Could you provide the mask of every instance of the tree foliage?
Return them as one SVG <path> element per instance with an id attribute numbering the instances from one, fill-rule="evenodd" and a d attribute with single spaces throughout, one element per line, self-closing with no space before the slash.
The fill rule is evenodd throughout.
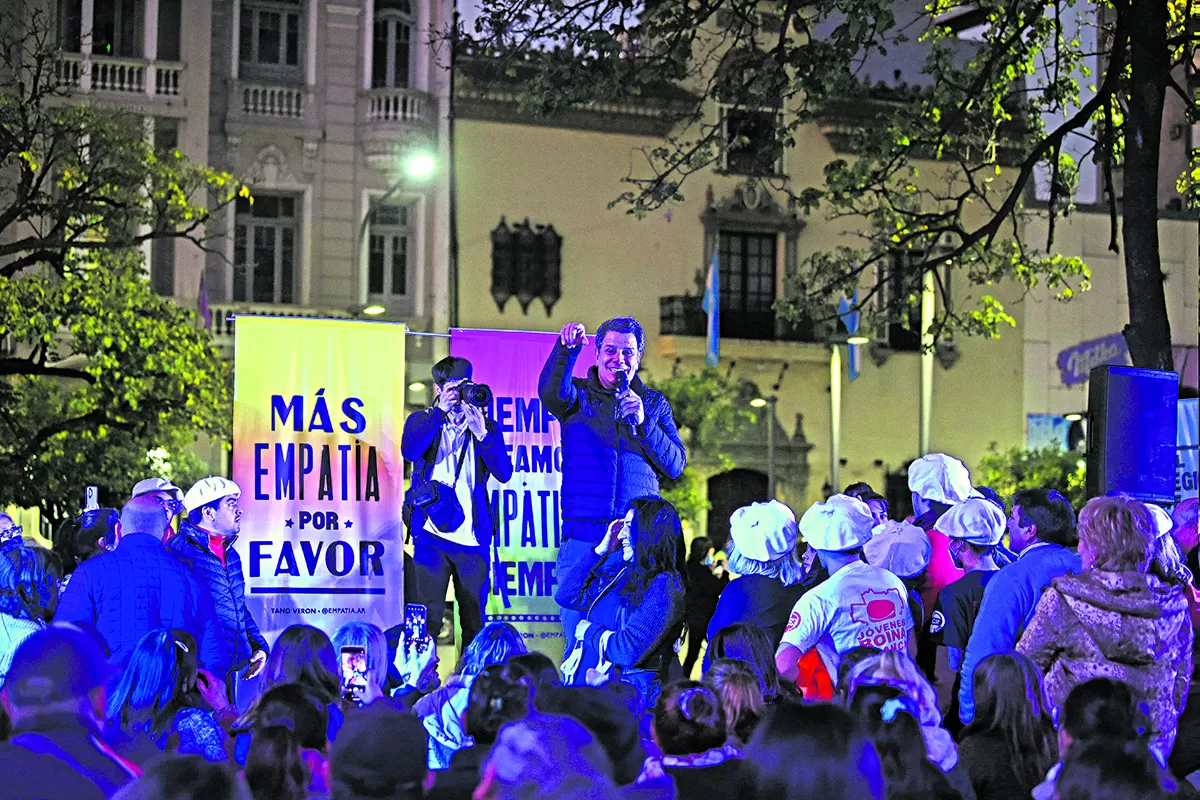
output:
<path id="1" fill-rule="evenodd" d="M 162 447 L 180 464 L 180 454 L 199 432 L 228 439 L 231 408 L 230 374 L 206 331 L 196 327 L 194 313 L 152 292 L 143 275 L 140 253 L 108 250 L 68 257 L 63 275 L 30 275 L 14 278 L 0 277 L 0 331 L 14 346 L 15 354 L 0 359 L 0 504 L 40 506 L 50 519 L 61 518 L 79 505 L 83 485 L 96 484 L 120 496 L 137 480 L 152 473 L 147 453 Z"/>
<path id="2" fill-rule="evenodd" d="M 659 0 L 483 0 L 481 16 L 454 36 L 467 52 L 502 64 L 510 79 L 520 78 L 518 103 L 530 115 L 552 115 L 574 106 L 655 95 L 664 84 L 683 87 L 696 98 L 667 139 L 643 150 L 616 201 L 638 215 L 681 199 L 689 176 L 720 167 L 724 155 L 748 141 L 713 112 L 715 102 L 774 112 L 774 149 L 794 147 L 801 126 L 833 120 L 846 132 L 854 157 L 827 162 L 820 185 L 799 187 L 780 175 L 761 177 L 798 212 L 854 223 L 859 235 L 844 246 L 804 256 L 789 283 L 784 313 L 827 319 L 839 296 L 848 295 L 880 266 L 885 277 L 858 298 L 869 322 L 906 321 L 924 274 L 932 275 L 941 299 L 932 330 L 934 337 L 960 332 L 991 336 L 1016 323 L 991 288 L 1008 278 L 1027 288 L 1046 285 L 1062 300 L 1087 287 L 1090 274 L 1082 259 L 1053 251 L 1054 220 L 1072 211 L 1071 193 L 1081 168 L 1064 144 L 1078 134 L 1090 143 L 1087 154 L 1109 177 L 1124 164 L 1124 206 L 1109 192 L 1113 250 L 1118 249 L 1118 216 L 1123 214 L 1131 322 L 1126 332 L 1135 365 L 1170 368 L 1171 347 L 1157 246 L 1158 158 L 1164 95 L 1168 90 L 1182 95 L 1193 123 L 1198 103 L 1176 79 L 1200 40 L 1200 12 L 1194 0 L 1100 0 L 1094 5 L 1073 0 L 932 0 L 926 5 L 886 0 L 706 0 L 670 3 Z M 862 79 L 864 65 L 919 42 L 926 55 L 918 87 L 880 87 Z M 1025 237 L 1030 211 L 1024 202 L 1041 167 L 1049 174 L 1049 240 L 1035 243 Z M 1085 47 L 1070 19 L 1078 11 L 1099 32 L 1095 47 Z M 1185 176 L 1166 176 L 1194 200 L 1189 177 L 1200 173 L 1195 153 Z M 979 45 L 960 40 L 963 19 L 985 31 Z M 949 297 L 948 270 L 954 272 L 960 303 Z M 961 287 L 973 286 L 975 303 L 961 303 Z M 893 269 L 899 253 L 908 265 Z"/>
<path id="3" fill-rule="evenodd" d="M 201 468 L 187 451 L 200 433 L 228 439 L 231 406 L 229 370 L 193 313 L 154 293 L 148 284 L 141 245 L 154 239 L 177 238 L 204 245 L 205 225 L 220 208 L 247 191 L 230 176 L 190 162 L 177 151 L 157 150 L 148 142 L 143 118 L 74 95 L 61 80 L 54 31 L 48 15 L 21 4 L 0 8 L 0 338 L 0 503 L 40 507 L 50 521 L 75 515 L 83 502 L 83 486 L 97 484 L 105 501 L 119 504 L 136 480 L 172 469 L 184 481 Z"/>
<path id="4" fill-rule="evenodd" d="M 1075 509 L 1080 509 L 1085 500 L 1086 464 L 1082 454 L 1053 447 L 1028 450 L 1016 447 L 1001 451 L 996 443 L 992 443 L 987 453 L 980 461 L 978 483 L 993 489 L 1007 502 L 1017 490 L 1032 488 L 1048 488 L 1060 491 L 1069 499 Z"/>
<path id="5" fill-rule="evenodd" d="M 745 408 L 749 397 L 747 387 L 727 379 L 717 368 L 705 367 L 701 372 L 690 374 L 675 374 L 663 380 L 647 380 L 648 385 L 663 394 L 670 402 L 681 437 L 687 446 L 689 465 L 680 479 L 662 481 L 662 493 L 677 509 L 682 519 L 694 522 L 711 506 L 704 496 L 698 465 L 716 466 L 723 472 L 735 466 L 724 447 L 739 426 L 753 422 L 756 416 Z"/>

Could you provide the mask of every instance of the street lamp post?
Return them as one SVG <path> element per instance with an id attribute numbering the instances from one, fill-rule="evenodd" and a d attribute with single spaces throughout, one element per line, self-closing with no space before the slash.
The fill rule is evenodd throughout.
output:
<path id="1" fill-rule="evenodd" d="M 841 423 L 841 356 L 840 345 L 836 342 L 831 342 L 829 367 L 830 373 L 830 484 L 834 492 L 839 491 L 840 484 L 840 445 Z"/>

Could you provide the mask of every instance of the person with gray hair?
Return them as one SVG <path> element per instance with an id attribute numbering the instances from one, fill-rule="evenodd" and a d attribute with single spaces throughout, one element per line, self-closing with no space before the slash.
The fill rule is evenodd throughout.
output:
<path id="1" fill-rule="evenodd" d="M 192 632 L 199 643 L 199 659 L 202 665 L 212 656 L 215 644 L 210 619 L 210 602 L 185 565 L 163 546 L 162 539 L 171 522 L 170 513 L 161 500 L 151 494 L 130 499 L 123 508 L 118 526 L 118 544 L 114 550 L 86 561 L 77 568 L 59 603 L 55 621 L 84 624 L 98 631 L 108 645 L 113 665 L 124 667 L 141 638 L 152 630 L 177 628 Z"/>
<path id="2" fill-rule="evenodd" d="M 803 594 L 828 575 L 817 562 L 807 571 L 797 552 L 798 527 L 795 515 L 789 507 L 775 500 L 739 508 L 730 518 L 731 537 L 726 547 L 730 571 L 738 576 L 723 591 L 708 625 L 708 638 L 711 643 L 719 631 L 734 624 L 743 623 L 761 628 L 770 639 L 772 648 L 778 647 L 792 609 Z M 706 652 L 704 665 L 706 671 L 710 660 Z"/>
<path id="3" fill-rule="evenodd" d="M 362 648 L 365 656 L 366 674 L 366 685 L 354 687 L 343 685 L 343 694 L 360 705 L 368 705 L 376 700 L 388 697 L 388 670 L 390 662 L 385 634 L 378 626 L 358 620 L 351 620 L 340 626 L 331 640 L 336 653 L 347 647 Z"/>

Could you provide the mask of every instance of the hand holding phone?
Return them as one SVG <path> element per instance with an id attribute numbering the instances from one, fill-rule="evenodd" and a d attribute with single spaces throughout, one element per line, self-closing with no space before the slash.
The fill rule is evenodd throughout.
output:
<path id="1" fill-rule="evenodd" d="M 367 660 L 365 648 L 358 646 L 343 646 L 340 651 L 340 660 L 343 696 L 348 700 L 357 704 L 361 704 L 367 688 Z"/>

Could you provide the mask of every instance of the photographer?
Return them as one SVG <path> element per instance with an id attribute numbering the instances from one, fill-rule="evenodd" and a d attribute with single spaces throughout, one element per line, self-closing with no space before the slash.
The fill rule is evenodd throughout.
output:
<path id="1" fill-rule="evenodd" d="M 437 402 L 431 407 L 408 416 L 402 436 L 402 456 L 414 464 L 410 489 L 405 500 L 405 513 L 414 543 L 413 569 L 418 600 L 428 608 L 428 633 L 435 641 L 441 631 L 448 583 L 453 577 L 464 650 L 481 628 L 490 582 L 488 553 L 496 527 L 487 498 L 488 477 L 495 476 L 502 484 L 512 477 L 513 466 L 498 425 L 485 417 L 482 409 L 463 400 L 472 377 L 472 364 L 464 358 L 446 357 L 433 366 L 432 374 Z"/>

